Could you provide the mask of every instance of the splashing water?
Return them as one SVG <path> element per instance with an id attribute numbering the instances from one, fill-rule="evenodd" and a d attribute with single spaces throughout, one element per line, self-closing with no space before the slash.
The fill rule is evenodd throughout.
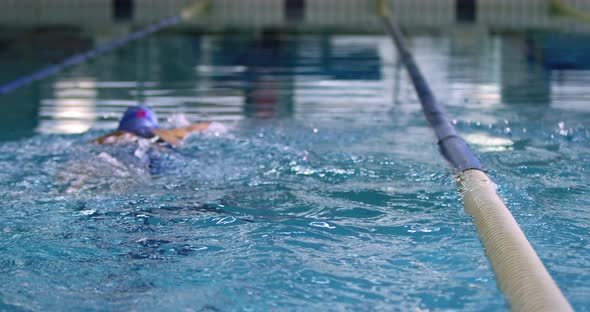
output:
<path id="1" fill-rule="evenodd" d="M 42 132 L 0 144 L 0 284 L 0 310 L 280 310 L 295 307 L 302 310 L 500 310 L 507 309 L 469 216 L 465 214 L 452 175 L 441 158 L 407 79 L 393 80 L 394 61 L 382 59 L 391 43 L 387 37 L 354 38 L 306 36 L 287 39 L 281 60 L 253 60 L 252 54 L 237 56 L 232 52 L 258 48 L 243 38 L 204 38 L 214 55 L 209 64 L 194 64 L 192 38 L 172 35 L 151 38 L 163 56 L 168 46 L 185 46 L 177 57 L 148 63 L 161 66 L 161 71 L 147 71 L 142 91 L 125 82 L 136 70 L 129 62 L 130 51 L 124 50 L 46 82 L 42 113 L 51 112 L 49 105 L 59 105 L 61 93 L 88 95 L 82 87 L 96 88 L 95 108 L 104 112 L 88 133 Z M 442 95 L 456 126 L 483 160 L 499 191 L 555 280 L 578 311 L 586 310 L 590 267 L 587 235 L 590 224 L 588 181 L 589 148 L 588 111 L 567 101 L 586 97 L 585 89 L 557 89 L 555 101 L 539 106 L 539 89 L 510 91 L 487 66 L 506 64 L 518 57 L 508 53 L 500 63 L 495 45 L 452 46 L 453 38 L 425 37 L 412 38 L 417 57 L 437 93 Z M 158 148 L 147 142 L 106 147 L 87 143 L 115 127 L 119 111 L 140 91 L 167 121 L 167 127 L 203 120 L 220 121 L 209 131 L 192 135 L 178 149 Z M 68 120 L 42 115 L 43 129 L 61 129 Z M 500 68 L 502 76 L 533 75 L 527 68 L 513 66 Z M 101 69 L 116 65 L 117 81 L 105 81 Z M 585 74 L 560 82 L 566 85 L 578 84 Z M 88 77 L 98 77 L 93 83 L 67 83 Z M 395 94 L 396 102 L 382 94 Z M 493 41 L 512 39 L 495 36 Z"/>

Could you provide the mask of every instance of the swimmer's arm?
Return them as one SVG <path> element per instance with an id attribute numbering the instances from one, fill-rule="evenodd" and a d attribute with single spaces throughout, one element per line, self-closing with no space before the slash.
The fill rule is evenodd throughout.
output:
<path id="1" fill-rule="evenodd" d="M 192 132 L 201 131 L 208 129 L 211 123 L 209 122 L 204 122 L 202 123 L 192 124 L 188 126 L 180 128 L 177 129 L 183 129 L 187 134 Z"/>
<path id="2" fill-rule="evenodd" d="M 91 143 L 102 144 L 111 144 L 128 143 L 137 141 L 137 136 L 134 134 L 130 132 L 124 131 L 116 131 L 114 132 L 113 132 L 98 138 L 91 141 Z"/>
<path id="3" fill-rule="evenodd" d="M 202 131 L 207 130 L 210 124 L 208 121 L 204 123 L 193 124 L 184 127 L 172 129 L 154 129 L 153 131 L 159 138 L 168 143 L 174 145 L 179 145 L 185 137 L 189 134 L 193 132 Z"/>

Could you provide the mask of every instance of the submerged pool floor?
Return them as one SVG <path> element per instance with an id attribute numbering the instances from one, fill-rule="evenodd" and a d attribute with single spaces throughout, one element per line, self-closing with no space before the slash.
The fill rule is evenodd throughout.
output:
<path id="1" fill-rule="evenodd" d="M 276 310 L 441 310 L 500 311 L 508 309 L 469 216 L 465 214 L 450 169 L 439 155 L 432 132 L 425 123 L 409 81 L 396 64 L 391 44 L 387 37 L 301 36 L 270 42 L 244 37 L 198 37 L 165 35 L 153 37 L 37 84 L 40 107 L 33 135 L 5 138 L 0 148 L 0 310 L 18 311 L 125 310 L 253 311 Z M 489 36 L 471 45 L 460 45 L 456 38 L 422 36 L 411 40 L 419 64 L 428 75 L 436 94 L 445 101 L 457 127 L 483 161 L 508 206 L 561 289 L 577 311 L 588 311 L 590 285 L 589 212 L 590 111 L 585 104 L 589 92 L 581 87 L 590 77 L 590 71 L 547 69 L 536 63 L 521 64 L 526 57 L 509 51 L 520 42 L 512 37 Z M 182 147 L 174 150 L 154 148 L 147 144 L 120 146 L 97 146 L 87 142 L 113 128 L 121 111 L 140 100 L 153 106 L 168 126 L 199 120 L 218 120 L 225 126 L 189 137 Z M 141 68 L 130 60 L 146 48 Z M 170 56 L 170 45 L 183 52 Z M 23 102 L 31 90 L 21 92 Z"/>

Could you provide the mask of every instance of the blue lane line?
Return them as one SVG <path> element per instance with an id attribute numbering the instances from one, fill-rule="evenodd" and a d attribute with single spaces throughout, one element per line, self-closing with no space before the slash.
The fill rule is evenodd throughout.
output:
<path id="1" fill-rule="evenodd" d="M 455 129 L 449 120 L 441 104 L 436 99 L 426 80 L 423 76 L 412 55 L 406 46 L 401 32 L 398 27 L 389 16 L 385 15 L 383 17 L 386 27 L 394 42 L 400 55 L 401 60 L 405 66 L 410 76 L 421 103 L 423 112 L 426 118 L 437 137 L 441 153 L 450 164 L 455 168 L 461 171 L 472 169 L 482 169 L 481 163 L 468 146 L 466 142 L 458 135 Z"/>
<path id="2" fill-rule="evenodd" d="M 89 51 L 83 52 L 69 57 L 59 63 L 50 65 L 32 73 L 18 78 L 10 82 L 0 85 L 0 95 L 4 95 L 17 89 L 48 77 L 57 73 L 65 69 L 82 63 L 92 59 L 104 53 L 109 52 L 126 44 L 146 36 L 162 29 L 181 23 L 182 17 L 178 15 L 160 21 L 128 35 L 122 38 L 116 39 Z"/>

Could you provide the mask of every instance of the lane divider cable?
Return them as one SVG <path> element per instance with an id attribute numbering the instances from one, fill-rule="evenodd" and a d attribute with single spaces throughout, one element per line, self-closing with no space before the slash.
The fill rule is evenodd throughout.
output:
<path id="1" fill-rule="evenodd" d="M 59 72 L 67 68 L 75 66 L 93 59 L 101 55 L 116 49 L 129 43 L 145 37 L 160 30 L 174 26 L 194 18 L 207 10 L 211 4 L 211 0 L 200 0 L 186 7 L 177 15 L 162 20 L 156 23 L 147 26 L 126 36 L 114 40 L 99 46 L 91 50 L 73 55 L 56 64 L 49 65 L 29 74 L 25 75 L 6 83 L 0 85 L 0 95 L 6 94 L 37 81 L 42 80 Z"/>

